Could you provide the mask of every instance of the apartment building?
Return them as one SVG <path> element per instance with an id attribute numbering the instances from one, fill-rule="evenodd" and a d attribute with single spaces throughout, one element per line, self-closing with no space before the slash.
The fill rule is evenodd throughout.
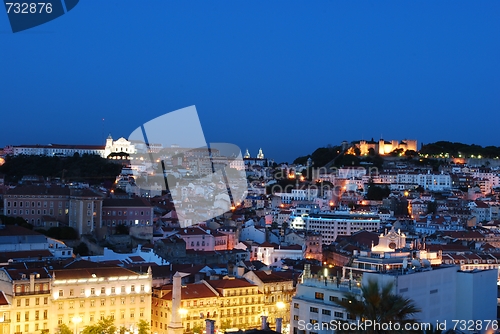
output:
<path id="1" fill-rule="evenodd" d="M 83 328 L 87 325 L 91 325 L 107 317 L 111 317 L 118 328 L 122 326 L 132 332 L 136 329 L 136 325 L 139 320 L 151 321 L 151 301 L 152 273 L 150 267 L 145 274 L 137 273 L 121 267 L 91 267 L 89 268 L 70 268 L 51 271 L 52 275 L 50 282 L 50 319 L 48 323 L 48 327 L 52 333 L 61 324 Z M 75 318 L 80 321 L 74 323 Z"/>
<path id="2" fill-rule="evenodd" d="M 10 322 L 10 332 L 5 332 L 18 334 L 25 333 L 40 333 L 49 329 L 50 323 L 49 317 L 51 305 L 51 276 L 45 268 L 28 268 L 21 269 L 5 267 L 0 269 L 0 289 L 7 297 L 11 302 L 10 314 L 3 314 L 3 318 L 4 326 L 0 320 L 0 327 L 6 327 L 6 321 Z"/>
<path id="3" fill-rule="evenodd" d="M 264 308 L 264 298 L 257 285 L 253 284 L 242 278 L 227 277 L 219 280 L 202 281 L 198 283 L 183 285 L 180 294 L 180 308 L 176 310 L 173 301 L 176 294 L 174 285 L 168 285 L 154 289 L 153 294 L 152 333 L 167 334 L 169 325 L 174 321 L 172 313 L 176 311 L 181 314 L 181 321 L 184 331 L 202 330 L 204 326 L 204 319 L 214 319 L 216 328 L 223 330 L 233 328 L 247 329 L 258 327 L 260 322 L 260 316 Z"/>

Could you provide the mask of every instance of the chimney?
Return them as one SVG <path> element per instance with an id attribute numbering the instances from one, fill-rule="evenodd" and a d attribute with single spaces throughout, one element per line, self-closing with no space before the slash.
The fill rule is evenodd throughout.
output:
<path id="1" fill-rule="evenodd" d="M 263 315 L 262 317 L 261 315 L 261 330 L 266 330 L 268 329 L 267 320 L 268 317 Z"/>
<path id="2" fill-rule="evenodd" d="M 205 320 L 206 326 L 206 334 L 214 334 L 215 332 L 215 320 L 207 319 Z"/>
<path id="3" fill-rule="evenodd" d="M 276 332 L 277 332 L 281 333 L 282 331 L 282 318 L 276 318 Z"/>
<path id="4" fill-rule="evenodd" d="M 31 273 L 30 276 L 30 292 L 34 292 L 35 290 L 35 273 Z"/>

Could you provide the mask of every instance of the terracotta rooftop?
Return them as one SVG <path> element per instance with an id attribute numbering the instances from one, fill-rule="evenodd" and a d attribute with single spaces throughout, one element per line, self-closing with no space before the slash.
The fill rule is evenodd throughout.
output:
<path id="1" fill-rule="evenodd" d="M 124 276 L 136 276 L 140 274 L 124 268 L 118 267 L 97 267 L 95 268 L 72 269 L 54 270 L 55 278 L 58 279 L 72 279 L 99 278 L 117 277 Z"/>
<path id="2" fill-rule="evenodd" d="M 9 303 L 3 291 L 0 291 L 0 306 L 9 305 Z"/>
<path id="3" fill-rule="evenodd" d="M 244 279 L 238 278 L 228 278 L 230 279 L 211 280 L 207 282 L 213 287 L 217 289 L 223 289 L 240 288 L 251 287 L 255 287 L 255 285 L 251 283 Z"/>
<path id="4" fill-rule="evenodd" d="M 211 289 L 203 283 L 196 283 L 192 284 L 189 284 L 182 286 L 181 293 L 181 300 L 197 299 L 204 298 L 208 298 L 217 297 L 217 294 Z M 165 294 L 162 298 L 164 300 L 172 300 L 172 285 L 168 285 L 162 288 L 162 290 L 171 290 Z"/>
<path id="5" fill-rule="evenodd" d="M 291 281 L 291 279 L 288 279 L 282 276 L 277 275 L 272 272 L 264 271 L 254 271 L 254 274 L 264 283 L 280 282 L 284 282 Z"/>

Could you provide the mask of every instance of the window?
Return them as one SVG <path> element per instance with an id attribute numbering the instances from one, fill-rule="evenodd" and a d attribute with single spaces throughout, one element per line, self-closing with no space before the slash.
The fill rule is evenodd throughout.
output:
<path id="1" fill-rule="evenodd" d="M 131 310 L 130 313 L 130 318 L 134 318 L 135 316 L 134 310 Z"/>
<path id="2" fill-rule="evenodd" d="M 130 299 L 130 303 L 133 304 L 135 303 L 135 297 L 131 297 Z"/>
<path id="3" fill-rule="evenodd" d="M 20 322 L 21 320 L 21 313 L 19 312 L 16 313 L 16 318 L 17 322 Z"/>
<path id="4" fill-rule="evenodd" d="M 299 303 L 294 303 L 294 307 L 295 309 L 299 309 Z"/>
<path id="5" fill-rule="evenodd" d="M 90 306 L 93 307 L 95 306 L 95 300 L 91 300 L 90 302 Z"/>
<path id="6" fill-rule="evenodd" d="M 84 308 L 84 300 L 80 300 L 79 303 L 80 308 Z"/>
<path id="7" fill-rule="evenodd" d="M 17 302 L 16 303 L 18 307 L 21 307 L 21 299 L 17 299 Z"/>
<path id="8" fill-rule="evenodd" d="M 84 295 L 85 293 L 85 289 L 83 288 L 81 288 L 80 295 Z"/>
<path id="9" fill-rule="evenodd" d="M 125 287 L 123 284 L 121 287 L 121 293 L 125 293 Z"/>
<path id="10" fill-rule="evenodd" d="M 28 298 L 26 299 L 25 300 L 25 306 L 29 306 L 30 302 L 30 299 Z"/>
<path id="11" fill-rule="evenodd" d="M 39 310 L 35 311 L 35 320 L 39 320 L 39 311 L 37 311 Z"/>
<path id="12" fill-rule="evenodd" d="M 35 305 L 39 305 L 40 303 L 40 298 L 35 298 Z"/>
<path id="13" fill-rule="evenodd" d="M 26 311 L 25 314 L 25 321 L 29 321 L 29 311 Z"/>
<path id="14" fill-rule="evenodd" d="M 44 297 L 44 305 L 47 305 L 48 303 L 48 297 Z"/>
<path id="15" fill-rule="evenodd" d="M 131 292 L 135 292 L 135 285 L 131 285 Z"/>
<path id="16" fill-rule="evenodd" d="M 111 289 L 111 293 L 114 294 L 115 292 L 115 287 L 112 287 Z"/>
<path id="17" fill-rule="evenodd" d="M 74 309 L 74 301 L 70 301 L 69 304 L 69 309 Z"/>
<path id="18" fill-rule="evenodd" d="M 58 304 L 58 309 L 61 310 L 63 309 L 63 304 L 64 303 L 60 302 Z"/>
<path id="19" fill-rule="evenodd" d="M 299 320 L 299 316 L 298 315 L 294 315 L 293 318 L 293 320 L 298 321 Z"/>
<path id="20" fill-rule="evenodd" d="M 324 294 L 320 292 L 315 292 L 315 299 L 323 300 L 324 298 Z"/>
<path id="21" fill-rule="evenodd" d="M 94 314 L 90 314 L 90 322 L 93 322 L 94 320 Z"/>
<path id="22" fill-rule="evenodd" d="M 125 304 L 125 298 L 121 298 L 120 301 L 122 306 L 123 305 Z"/>
<path id="23" fill-rule="evenodd" d="M 101 287 L 101 294 L 105 294 L 105 287 Z"/>
<path id="24" fill-rule="evenodd" d="M 338 302 L 339 300 L 340 299 L 336 296 L 330 296 L 329 299 L 331 302 Z"/>
<path id="25" fill-rule="evenodd" d="M 318 311 L 318 308 L 314 307 L 310 307 L 310 312 L 314 313 L 318 313 L 319 309 Z"/>
<path id="26" fill-rule="evenodd" d="M 101 299 L 100 304 L 101 306 L 105 306 L 105 299 Z"/>
<path id="27" fill-rule="evenodd" d="M 334 312 L 334 316 L 338 318 L 343 318 L 344 316 L 342 312 L 336 312 L 338 311 Z"/>
<path id="28" fill-rule="evenodd" d="M 143 292 L 145 292 L 145 285 L 141 285 L 140 287 L 140 291 Z"/>
<path id="29" fill-rule="evenodd" d="M 43 313 L 43 319 L 46 320 L 48 319 L 48 310 L 44 310 Z"/>
<path id="30" fill-rule="evenodd" d="M 110 303 L 111 305 L 115 305 L 115 298 L 111 298 Z"/>
<path id="31" fill-rule="evenodd" d="M 140 302 L 143 303 L 145 302 L 145 297 L 143 296 L 140 297 Z"/>
<path id="32" fill-rule="evenodd" d="M 91 288 L 91 295 L 95 295 L 95 288 Z"/>
<path id="33" fill-rule="evenodd" d="M 144 317 L 144 309 L 140 309 L 140 311 L 139 315 L 141 318 Z"/>
<path id="34" fill-rule="evenodd" d="M 74 289 L 70 289 L 69 294 L 70 296 L 74 296 Z"/>
<path id="35" fill-rule="evenodd" d="M 326 309 L 322 309 L 322 313 L 323 315 L 327 315 L 330 316 L 331 315 L 331 311 Z"/>
<path id="36" fill-rule="evenodd" d="M 64 293 L 63 295 L 63 290 L 59 290 L 59 297 L 63 297 Z"/>

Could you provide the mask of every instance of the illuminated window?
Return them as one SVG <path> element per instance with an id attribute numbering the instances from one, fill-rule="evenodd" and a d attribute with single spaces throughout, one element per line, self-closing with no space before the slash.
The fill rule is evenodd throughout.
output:
<path id="1" fill-rule="evenodd" d="M 105 299 L 101 299 L 101 303 L 100 301 L 101 306 L 105 306 Z"/>

